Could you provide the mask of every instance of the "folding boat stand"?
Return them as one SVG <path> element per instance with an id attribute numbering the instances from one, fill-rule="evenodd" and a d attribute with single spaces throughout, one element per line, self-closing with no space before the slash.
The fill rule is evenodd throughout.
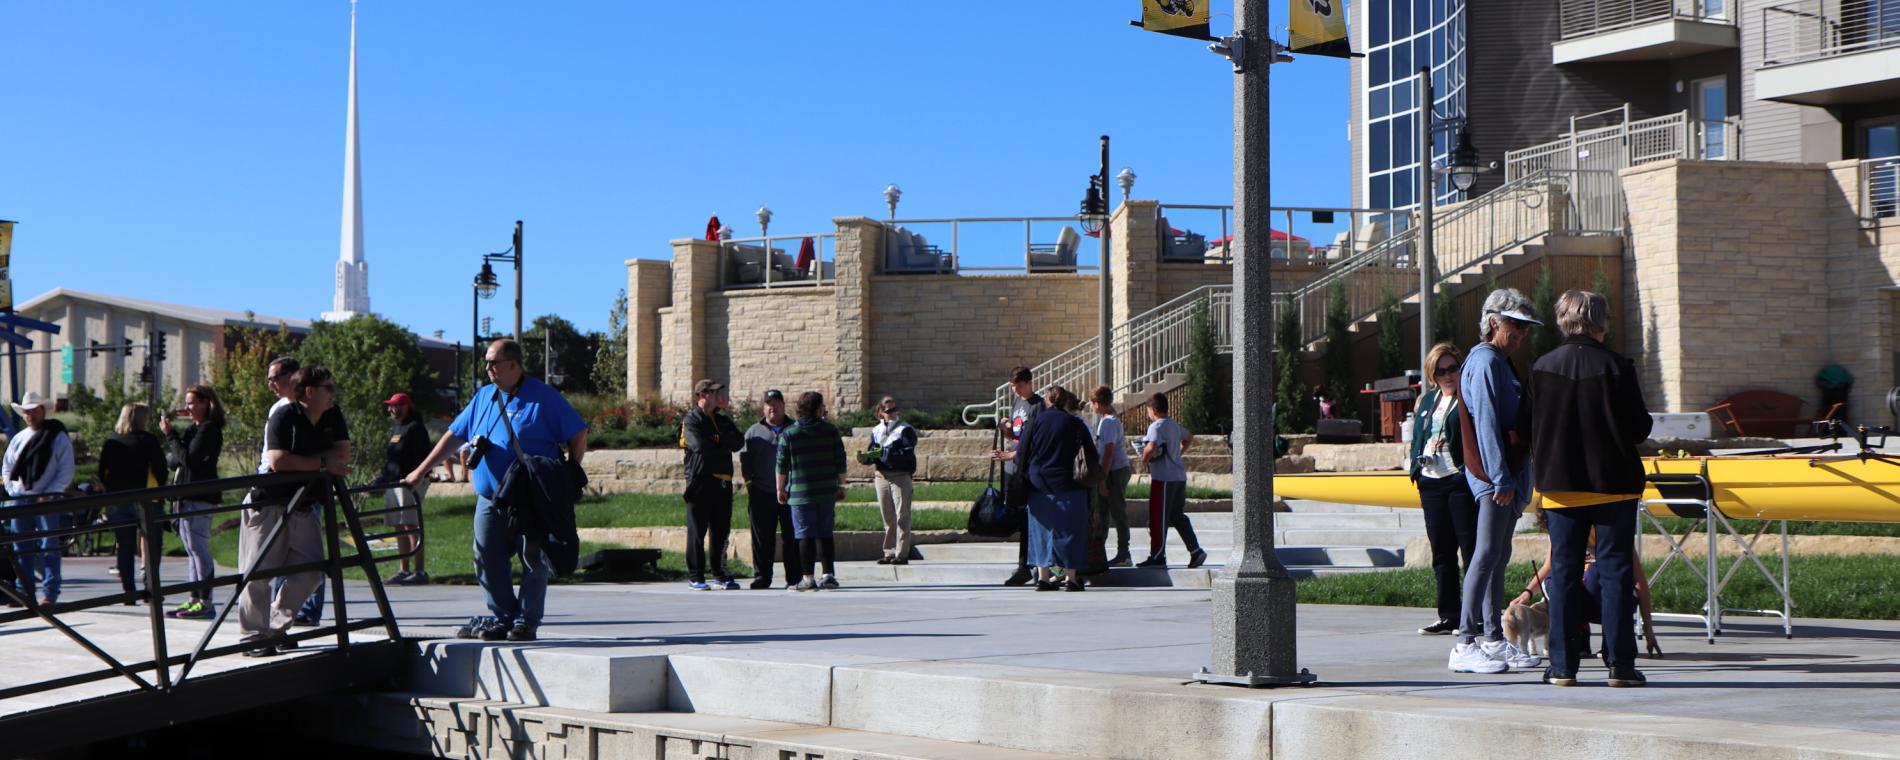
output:
<path id="1" fill-rule="evenodd" d="M 1644 523 L 1653 526 L 1669 545 L 1669 553 L 1648 580 L 1651 588 L 1673 561 L 1680 559 L 1705 586 L 1706 597 L 1701 614 L 1653 613 L 1652 617 L 1697 620 L 1704 624 L 1706 640 L 1711 644 L 1722 631 L 1722 617 L 1727 613 L 1778 616 L 1783 620 L 1785 638 L 1792 638 L 1789 555 L 1787 521 L 1764 521 L 1751 537 L 1745 538 L 1718 508 L 1713 487 L 1707 477 L 1706 459 L 1699 474 L 1650 474 L 1647 479 L 1663 498 L 1640 500 L 1639 507 L 1638 542 L 1640 546 Z M 1721 607 L 1721 593 L 1746 561 L 1754 565 L 1781 598 L 1781 610 L 1758 610 Z M 1772 522 L 1778 522 L 1781 540 L 1779 580 L 1757 555 L 1754 547 Z M 1722 572 L 1717 550 L 1722 533 L 1732 537 L 1742 553 Z M 1700 529 L 1707 537 L 1706 555 L 1702 563 L 1695 562 L 1686 554 L 1685 545 L 1691 535 Z M 1672 516 L 1691 520 L 1691 526 L 1679 537 L 1673 534 L 1650 509 L 1653 505 Z"/>

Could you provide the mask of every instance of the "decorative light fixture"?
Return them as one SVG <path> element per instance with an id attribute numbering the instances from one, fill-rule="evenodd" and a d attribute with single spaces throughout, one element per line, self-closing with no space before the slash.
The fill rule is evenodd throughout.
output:
<path id="1" fill-rule="evenodd" d="M 730 225 L 723 225 L 719 228 L 718 233 L 719 239 L 722 241 L 730 240 L 733 236 L 733 231 Z"/>
<path id="2" fill-rule="evenodd" d="M 1107 217 L 1107 207 L 1102 177 L 1092 175 L 1089 179 L 1089 185 L 1078 214 L 1078 221 L 1085 234 L 1095 234 L 1104 227 Z"/>
<path id="3" fill-rule="evenodd" d="M 492 299 L 498 288 L 498 279 L 489 262 L 484 261 L 480 273 L 474 277 L 474 286 L 479 296 L 483 299 Z"/>
<path id="4" fill-rule="evenodd" d="M 1460 125 L 1457 132 L 1454 146 L 1447 158 L 1446 166 L 1439 169 L 1439 173 L 1450 177 L 1453 185 L 1460 192 L 1468 191 L 1475 183 L 1477 175 L 1493 171 L 1495 164 L 1488 165 L 1482 164 L 1478 151 L 1471 144 L 1468 127 Z"/>
<path id="5" fill-rule="evenodd" d="M 762 236 L 768 236 L 767 230 L 773 215 L 769 207 L 762 205 L 755 214 L 757 220 L 761 228 Z"/>
<path id="6" fill-rule="evenodd" d="M 894 220 L 895 209 L 897 206 L 902 194 L 901 190 L 895 183 L 887 185 L 882 194 L 889 210 L 889 218 Z"/>
<path id="7" fill-rule="evenodd" d="M 1116 176 L 1117 182 L 1123 193 L 1123 198 L 1125 203 L 1128 201 L 1137 176 L 1129 167 L 1123 167 Z"/>

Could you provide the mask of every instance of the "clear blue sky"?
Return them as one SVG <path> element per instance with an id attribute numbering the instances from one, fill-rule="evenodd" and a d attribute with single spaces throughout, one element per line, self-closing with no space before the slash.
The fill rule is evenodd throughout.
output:
<path id="1" fill-rule="evenodd" d="M 1139 176 L 1134 196 L 1184 204 L 1231 201 L 1231 71 L 1197 42 L 1145 32 L 1126 24 L 1140 13 L 1136 0 L 1071 0 L 1022 3 L 824 2 L 529 2 L 366 0 L 360 6 L 359 51 L 364 213 L 373 309 L 423 334 L 444 328 L 449 339 L 467 339 L 471 280 L 482 252 L 505 250 L 514 219 L 526 220 L 527 314 L 558 313 L 585 329 L 603 329 L 628 258 L 668 258 L 668 239 L 699 236 L 714 212 L 744 235 L 758 233 L 752 210 L 771 205 L 774 233 L 829 231 L 834 215 L 885 216 L 880 190 L 892 181 L 904 188 L 899 217 L 1072 215 L 1097 160 L 1097 135 L 1114 136 L 1111 172 L 1129 165 Z M 66 3 L 0 0 L 0 218 L 18 220 L 13 273 L 19 301 L 58 286 L 302 318 L 329 309 L 339 237 L 349 4 L 343 0 Z M 1275 205 L 1347 205 L 1347 66 L 1339 59 L 1308 58 L 1274 69 Z M 1216 33 L 1231 29 L 1231 0 L 1214 3 Z M 483 303 L 502 325 L 506 300 Z"/>

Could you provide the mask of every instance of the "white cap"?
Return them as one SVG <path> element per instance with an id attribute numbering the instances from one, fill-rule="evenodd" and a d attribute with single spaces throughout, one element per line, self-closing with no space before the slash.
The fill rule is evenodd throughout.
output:
<path id="1" fill-rule="evenodd" d="M 1514 308 L 1501 311 L 1491 312 L 1516 321 L 1542 326 L 1545 323 L 1535 317 L 1528 306 L 1521 305 Z"/>
<path id="2" fill-rule="evenodd" d="M 29 391 L 24 394 L 21 402 L 14 404 L 15 409 L 24 412 L 39 409 L 44 405 L 44 398 L 36 391 Z"/>

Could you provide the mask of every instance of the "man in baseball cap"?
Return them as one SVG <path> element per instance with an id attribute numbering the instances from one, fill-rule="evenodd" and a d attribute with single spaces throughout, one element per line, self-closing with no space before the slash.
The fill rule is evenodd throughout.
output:
<path id="1" fill-rule="evenodd" d="M 397 511 L 388 513 L 385 519 L 389 526 L 400 529 L 413 529 L 420 524 L 420 509 L 430 483 L 426 478 L 411 486 L 400 485 L 405 475 L 419 467 L 430 455 L 433 445 L 426 426 L 408 394 L 397 392 L 383 402 L 392 424 L 386 447 L 386 462 L 382 480 L 398 485 L 385 492 L 386 506 Z M 401 571 L 387 582 L 396 585 L 426 585 L 430 581 L 424 566 L 424 556 L 420 549 L 420 532 L 397 535 Z"/>
<path id="2" fill-rule="evenodd" d="M 745 480 L 755 574 L 751 589 L 769 589 L 773 581 L 773 561 L 781 546 L 787 587 L 795 586 L 803 577 L 798 544 L 790 520 L 790 506 L 778 500 L 776 485 L 776 461 L 778 438 L 792 422 L 785 412 L 785 398 L 779 389 L 770 389 L 761 396 L 765 414 L 745 432 L 745 447 L 740 456 L 741 471 Z"/>
<path id="3" fill-rule="evenodd" d="M 695 402 L 682 421 L 680 445 L 685 451 L 686 488 L 683 496 L 688 505 L 687 522 L 688 535 L 687 560 L 690 589 L 705 590 L 716 587 L 736 591 L 740 587 L 727 568 L 725 557 L 730 530 L 732 507 L 733 454 L 739 452 L 744 444 L 744 438 L 727 412 L 729 405 L 725 384 L 709 379 L 700 379 L 694 386 Z M 709 562 L 715 584 L 706 583 Z"/>

